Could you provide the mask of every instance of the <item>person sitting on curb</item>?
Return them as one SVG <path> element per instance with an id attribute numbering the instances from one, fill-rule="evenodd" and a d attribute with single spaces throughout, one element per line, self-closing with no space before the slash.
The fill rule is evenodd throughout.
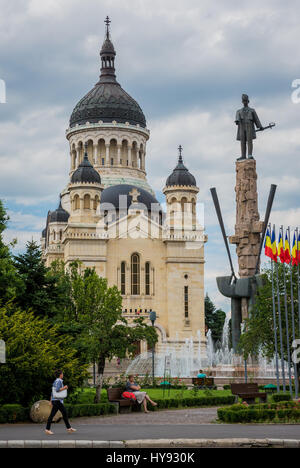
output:
<path id="1" fill-rule="evenodd" d="M 134 393 L 135 396 L 138 403 L 141 404 L 143 403 L 144 411 L 146 413 L 150 413 L 147 409 L 147 401 L 149 401 L 152 405 L 153 406 L 157 406 L 157 403 L 156 403 L 150 399 L 150 398 L 146 392 L 140 392 L 141 388 L 134 380 L 134 376 L 129 374 L 128 379 L 128 380 L 126 384 L 126 391 Z"/>

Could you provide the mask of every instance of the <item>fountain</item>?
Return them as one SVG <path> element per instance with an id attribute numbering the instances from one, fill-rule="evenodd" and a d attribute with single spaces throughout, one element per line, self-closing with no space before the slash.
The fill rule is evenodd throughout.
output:
<path id="1" fill-rule="evenodd" d="M 226 317 L 222 334 L 221 342 L 216 345 L 213 340 L 211 330 L 208 330 L 205 341 L 201 339 L 201 333 L 198 329 L 196 338 L 186 338 L 185 342 L 180 342 L 177 334 L 174 343 L 164 343 L 160 345 L 158 350 L 155 354 L 155 367 L 154 372 L 156 377 L 164 378 L 165 372 L 165 359 L 167 355 L 170 359 L 170 370 L 168 370 L 168 377 L 177 378 L 189 379 L 197 376 L 200 369 L 205 369 L 207 373 L 217 379 L 219 384 L 228 383 L 234 380 L 238 380 L 243 381 L 245 371 L 243 358 L 241 356 L 234 354 L 229 345 L 229 317 Z M 262 383 L 276 381 L 276 373 L 275 358 L 270 360 L 264 357 L 260 351 L 256 359 L 249 358 L 247 363 L 248 365 L 248 378 L 258 380 Z M 126 372 L 128 374 L 141 375 L 152 374 L 152 352 L 144 352 L 136 357 L 129 365 Z M 285 367 L 286 377 L 288 374 L 288 368 L 286 362 Z"/>

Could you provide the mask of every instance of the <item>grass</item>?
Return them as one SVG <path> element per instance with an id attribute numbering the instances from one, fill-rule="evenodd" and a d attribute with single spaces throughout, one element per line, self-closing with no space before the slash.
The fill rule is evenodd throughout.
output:
<path id="1" fill-rule="evenodd" d="M 156 399 L 181 398 L 186 398 L 195 396 L 199 397 L 212 396 L 224 396 L 231 395 L 231 390 L 199 390 L 196 396 L 192 390 L 170 389 L 170 395 L 168 389 L 163 396 L 163 389 L 159 388 L 156 389 L 142 389 L 142 391 L 146 391 L 152 400 Z M 87 388 L 80 390 L 76 404 L 90 404 L 94 403 L 94 398 L 96 392 L 94 388 Z M 104 403 L 108 401 L 107 396 L 106 390 L 102 390 L 101 398 L 101 402 Z M 69 402 L 66 400 L 67 404 Z"/>

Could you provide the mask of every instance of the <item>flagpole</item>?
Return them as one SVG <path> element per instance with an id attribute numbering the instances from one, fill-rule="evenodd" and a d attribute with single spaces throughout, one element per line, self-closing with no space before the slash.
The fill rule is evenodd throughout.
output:
<path id="1" fill-rule="evenodd" d="M 295 334 L 295 323 L 294 304 L 293 283 L 293 245 L 292 247 L 292 253 L 291 258 L 290 269 L 291 297 L 291 301 L 292 323 L 292 327 L 293 343 L 296 339 Z M 295 397 L 297 400 L 298 396 L 298 378 L 297 365 L 295 361 L 293 362 L 294 366 L 294 371 L 295 393 Z M 288 227 L 289 246 L 290 244 L 291 246 L 290 239 L 291 239 L 290 234 L 290 227 Z M 296 262 L 297 260 L 297 250 L 296 248 Z M 294 232 L 294 239 L 295 237 L 295 230 Z"/>
<path id="2" fill-rule="evenodd" d="M 283 387 L 283 391 L 286 392 L 285 367 L 284 359 L 283 342 L 282 321 L 281 311 L 280 294 L 279 282 L 278 263 L 276 265 L 277 289 L 277 293 L 278 307 L 278 315 L 279 329 L 280 341 L 281 359 L 282 377 Z M 280 231 L 281 233 L 281 229 L 280 227 Z"/>
<path id="3" fill-rule="evenodd" d="M 272 291 L 273 313 L 274 334 L 275 348 L 275 355 L 276 369 L 277 391 L 279 394 L 280 390 L 279 372 L 278 351 L 277 331 L 276 318 L 276 304 L 274 282 L 274 273 L 273 260 L 271 257 L 271 267 L 272 287 Z M 276 239 L 275 228 L 275 224 L 273 227 L 273 231 Z M 271 233 L 271 223 L 269 226 Z M 272 247 L 272 253 L 273 251 L 273 245 Z"/>
<path id="4" fill-rule="evenodd" d="M 285 264 L 283 265 L 284 271 L 284 299 L 285 309 L 286 329 L 287 348 L 288 366 L 289 383 L 291 398 L 293 399 L 292 381 L 291 368 L 290 346 L 289 339 L 289 326 L 288 313 L 287 296 L 286 277 Z M 282 233 L 283 231 L 283 226 L 282 228 Z M 286 235 L 285 237 L 285 242 L 286 240 Z M 285 244 L 284 242 L 284 246 L 285 248 Z M 284 247 L 284 251 L 286 250 Z"/>
<path id="5" fill-rule="evenodd" d="M 298 336 L 300 339 L 300 281 L 299 269 L 300 259 L 300 252 L 298 249 L 299 243 L 300 243 L 298 238 L 299 234 L 299 230 L 297 226 L 296 232 L 297 230 L 297 253 L 298 263 L 297 267 L 298 283 L 298 323 L 299 331 Z"/>

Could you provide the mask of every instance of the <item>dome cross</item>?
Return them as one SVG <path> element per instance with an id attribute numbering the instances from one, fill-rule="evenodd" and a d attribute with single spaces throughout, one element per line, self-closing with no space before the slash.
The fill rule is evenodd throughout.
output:
<path id="1" fill-rule="evenodd" d="M 106 36 L 108 40 L 109 38 L 109 29 L 111 21 L 109 17 L 107 16 L 104 22 L 106 25 Z"/>

